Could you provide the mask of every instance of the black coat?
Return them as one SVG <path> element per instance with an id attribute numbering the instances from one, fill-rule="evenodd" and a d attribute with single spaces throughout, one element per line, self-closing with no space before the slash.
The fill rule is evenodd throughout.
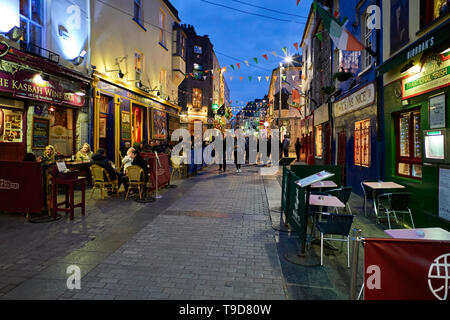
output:
<path id="1" fill-rule="evenodd" d="M 107 159 L 105 155 L 99 153 L 95 153 L 92 157 L 92 163 L 98 165 L 103 168 L 107 171 L 109 175 L 111 180 L 115 180 L 116 178 L 116 170 L 112 167 L 111 162 Z"/>
<path id="2" fill-rule="evenodd" d="M 132 165 L 136 165 L 140 167 L 144 170 L 144 175 L 146 183 L 149 179 L 149 172 L 148 165 L 147 161 L 143 159 L 140 155 L 136 155 L 135 159 L 133 160 Z"/>

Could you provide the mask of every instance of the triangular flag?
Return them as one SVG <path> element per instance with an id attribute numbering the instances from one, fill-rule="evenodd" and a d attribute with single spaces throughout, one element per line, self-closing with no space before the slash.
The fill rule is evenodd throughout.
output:
<path id="1" fill-rule="evenodd" d="M 275 82 L 276 81 L 277 81 L 278 76 L 277 78 L 277 76 L 273 76 Z"/>
<path id="2" fill-rule="evenodd" d="M 260 76 L 258 76 L 258 81 L 260 82 L 262 77 Z"/>
<path id="3" fill-rule="evenodd" d="M 203 76 L 204 80 L 208 79 L 207 78 L 207 76 Z"/>
<path id="4" fill-rule="evenodd" d="M 223 70 L 224 73 L 228 72 L 227 71 L 227 67 L 224 67 Z"/>
<path id="5" fill-rule="evenodd" d="M 287 76 L 283 75 L 282 77 L 283 81 L 286 81 Z"/>
<path id="6" fill-rule="evenodd" d="M 282 49 L 285 55 L 287 55 L 287 49 L 288 48 L 284 47 Z"/>
<path id="7" fill-rule="evenodd" d="M 263 54 L 263 56 L 267 61 L 268 59 L 268 58 L 267 54 Z"/>
<path id="8" fill-rule="evenodd" d="M 238 69 L 240 69 L 240 64 L 239 63 L 235 64 L 237 65 Z"/>
<path id="9" fill-rule="evenodd" d="M 252 79 L 252 76 L 249 76 L 249 81 L 253 80 Z"/>
<path id="10" fill-rule="evenodd" d="M 276 51 L 272 51 L 272 53 L 276 58 L 277 56 L 277 55 Z"/>
<path id="11" fill-rule="evenodd" d="M 300 1 L 301 0 L 297 0 L 297 7 L 299 5 Z"/>
<path id="12" fill-rule="evenodd" d="M 252 59 L 254 60 L 257 65 L 258 63 L 258 61 L 256 57 Z"/>
<path id="13" fill-rule="evenodd" d="M 297 51 L 298 51 L 298 43 L 297 42 L 293 44 Z"/>
<path id="14" fill-rule="evenodd" d="M 234 65 L 231 65 L 231 67 L 234 71 Z"/>
<path id="15" fill-rule="evenodd" d="M 266 76 L 266 81 L 268 82 L 270 78 L 269 76 Z"/>
<path id="16" fill-rule="evenodd" d="M 245 61 L 244 61 L 247 66 L 249 66 L 249 62 L 247 60 Z"/>
<path id="17" fill-rule="evenodd" d="M 244 80 L 243 79 L 242 75 L 240 78 L 240 81 Z"/>
<path id="18" fill-rule="evenodd" d="M 320 32 L 316 34 L 316 36 L 321 42 L 323 38 L 322 36 L 322 32 Z"/>
<path id="19" fill-rule="evenodd" d="M 297 76 L 293 75 L 292 78 L 293 81 L 295 81 L 295 77 Z"/>
<path id="20" fill-rule="evenodd" d="M 354 36 L 346 29 L 345 25 L 342 24 L 322 7 L 317 1 L 314 1 L 314 7 L 315 11 L 319 13 L 325 28 L 328 32 L 334 44 L 338 49 L 348 51 L 360 51 L 365 50 L 364 45 Z"/>
<path id="21" fill-rule="evenodd" d="M 232 81 L 233 77 L 230 77 L 230 81 Z M 231 102 L 230 101 L 230 103 L 231 103 Z"/>

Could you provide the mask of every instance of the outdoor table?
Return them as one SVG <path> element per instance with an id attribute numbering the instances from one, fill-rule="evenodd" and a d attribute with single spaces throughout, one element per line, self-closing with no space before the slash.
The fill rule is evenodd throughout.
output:
<path id="1" fill-rule="evenodd" d="M 405 187 L 399 184 L 392 182 L 385 182 L 379 181 L 381 182 L 364 182 L 364 185 L 374 190 L 379 190 L 398 189 L 404 189 Z M 378 216 L 377 201 L 376 197 L 373 198 L 373 202 L 375 213 L 375 215 Z M 365 207 L 368 204 L 366 203 L 365 203 Z M 366 213 L 366 207 L 364 209 Z"/>
<path id="2" fill-rule="evenodd" d="M 92 186 L 92 178 L 90 174 L 90 170 L 89 169 L 92 164 L 92 162 L 90 161 L 65 161 L 67 167 L 69 168 L 73 168 L 78 171 L 85 173 L 86 173 L 87 182 L 88 186 Z"/>
<path id="3" fill-rule="evenodd" d="M 70 220 L 74 220 L 74 208 L 80 207 L 82 212 L 82 216 L 86 215 L 85 214 L 85 184 L 86 178 L 70 178 L 66 179 L 62 178 L 58 178 L 51 177 L 52 185 L 52 200 L 53 218 L 56 219 L 58 211 L 62 211 L 70 214 Z M 74 204 L 74 187 L 77 183 L 81 185 L 81 202 Z M 60 185 L 65 187 L 65 201 L 58 203 L 57 198 L 58 193 L 57 190 Z M 65 208 L 59 207 L 64 204 Z"/>
<path id="4" fill-rule="evenodd" d="M 392 238 L 401 239 L 428 240 L 450 241 L 450 232 L 440 228 L 422 228 L 418 229 L 395 229 L 385 230 L 385 233 L 392 237 Z"/>
<path id="5" fill-rule="evenodd" d="M 336 183 L 335 182 L 330 180 L 325 180 L 327 181 L 320 181 L 315 183 L 311 185 L 311 188 L 315 189 L 319 189 L 320 191 L 324 188 L 333 188 L 338 187 Z"/>

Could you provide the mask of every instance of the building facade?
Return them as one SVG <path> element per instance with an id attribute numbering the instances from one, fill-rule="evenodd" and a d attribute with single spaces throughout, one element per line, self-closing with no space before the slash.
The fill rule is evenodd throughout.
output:
<path id="1" fill-rule="evenodd" d="M 89 73 L 89 47 L 90 27 L 89 0 L 51 2 L 47 0 L 36 1 L 26 0 L 11 0 L 0 2 L 0 88 L 0 160 L 8 160 L 21 161 L 25 153 L 29 152 L 41 156 L 46 145 L 52 145 L 61 156 L 70 157 L 76 153 L 83 143 L 88 142 L 89 116 L 89 90 L 91 79 Z"/>
<path id="2" fill-rule="evenodd" d="M 102 148 L 106 150 L 108 158 L 118 164 L 120 160 L 119 150 L 125 142 L 138 143 L 147 143 L 150 139 L 165 140 L 169 139 L 169 133 L 177 127 L 180 108 L 177 104 L 178 100 L 178 87 L 184 78 L 185 70 L 185 34 L 179 25 L 180 21 L 177 11 L 168 0 L 134 1 L 129 3 L 117 0 L 110 0 L 106 2 L 90 1 L 90 11 L 93 18 L 91 24 L 91 60 L 93 71 L 92 131 L 91 142 L 94 149 Z"/>

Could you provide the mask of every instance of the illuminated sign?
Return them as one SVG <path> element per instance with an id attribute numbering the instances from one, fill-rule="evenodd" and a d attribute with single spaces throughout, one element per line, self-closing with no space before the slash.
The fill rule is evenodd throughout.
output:
<path id="1" fill-rule="evenodd" d="M 53 39 L 65 59 L 70 60 L 74 59 L 79 56 L 86 46 L 88 40 L 89 26 L 89 7 L 88 0 L 60 0 L 58 1 L 53 1 L 51 7 L 51 17 L 52 33 Z"/>
<path id="2" fill-rule="evenodd" d="M 0 32 L 6 33 L 11 30 L 14 26 L 20 27 L 19 4 L 19 0 L 8 0 L 6 1 L 0 1 Z"/>

